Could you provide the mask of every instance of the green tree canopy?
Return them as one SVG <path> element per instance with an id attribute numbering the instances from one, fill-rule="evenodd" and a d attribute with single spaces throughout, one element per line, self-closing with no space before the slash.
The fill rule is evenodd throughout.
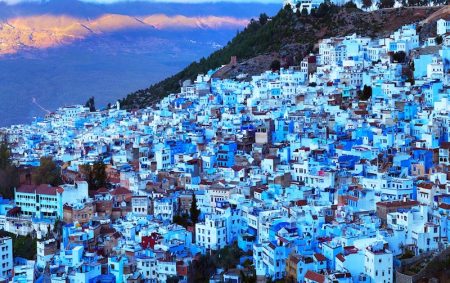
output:
<path id="1" fill-rule="evenodd" d="M 188 281 L 190 283 L 205 282 L 209 282 L 210 277 L 215 273 L 216 266 L 214 262 L 214 260 L 211 256 L 207 254 L 208 255 L 202 255 L 198 258 L 193 260 L 191 263 L 189 270 Z"/>
<path id="2" fill-rule="evenodd" d="M 5 198 L 11 198 L 14 196 L 13 192 L 13 188 L 19 186 L 19 178 L 18 169 L 12 164 L 11 159 L 10 151 L 7 143 L 5 141 L 0 143 L 0 194 Z"/>
<path id="3" fill-rule="evenodd" d="M 261 13 L 259 17 L 259 22 L 261 25 L 265 25 L 267 23 L 269 18 L 267 14 L 265 13 Z"/>
<path id="4" fill-rule="evenodd" d="M 192 223 L 195 224 L 198 222 L 201 210 L 197 208 L 197 202 L 195 194 L 194 193 L 192 200 L 190 210 L 190 215 Z"/>
<path id="5" fill-rule="evenodd" d="M 305 8 L 303 8 L 301 12 L 302 17 L 303 16 L 307 16 L 308 14 L 308 10 Z"/>
<path id="6" fill-rule="evenodd" d="M 380 2 L 378 2 L 378 7 L 381 9 L 386 8 L 390 8 L 394 7 L 395 3 L 395 0 L 380 0 Z"/>
<path id="7" fill-rule="evenodd" d="M 373 3 L 372 0 L 362 0 L 362 7 L 366 9 L 371 7 Z"/>
<path id="8" fill-rule="evenodd" d="M 11 164 L 10 155 L 10 151 L 7 143 L 6 142 L 2 142 L 1 144 L 0 142 L 0 170 L 4 169 L 10 166 Z"/>
<path id="9" fill-rule="evenodd" d="M 370 86 L 364 85 L 363 89 L 359 94 L 359 99 L 365 101 L 369 99 L 372 95 L 372 87 Z"/>
<path id="10" fill-rule="evenodd" d="M 30 235 L 24 236 L 19 236 L 12 233 L 1 230 L 0 231 L 0 237 L 8 237 L 12 238 L 13 246 L 13 253 L 14 257 L 20 257 L 25 258 L 30 260 L 34 260 L 36 259 L 37 249 L 37 240 Z"/>
<path id="11" fill-rule="evenodd" d="M 406 53 L 403 51 L 397 51 L 399 52 L 395 52 L 392 56 L 393 61 L 399 63 L 405 63 L 406 57 Z"/>
<path id="12" fill-rule="evenodd" d="M 99 188 L 106 187 L 107 183 L 107 181 L 106 164 L 102 161 L 97 161 L 92 164 L 94 165 L 86 164 L 81 166 L 80 170 L 89 186 L 89 190 L 98 190 Z"/>
<path id="13" fill-rule="evenodd" d="M 273 60 L 270 66 L 270 69 L 273 71 L 279 71 L 281 67 L 281 64 L 279 60 Z"/>
<path id="14" fill-rule="evenodd" d="M 62 184 L 61 172 L 61 168 L 57 165 L 51 157 L 40 157 L 40 164 L 35 170 L 33 174 L 33 182 L 39 185 L 42 184 L 49 184 L 53 186 L 57 186 Z"/>
<path id="15" fill-rule="evenodd" d="M 90 111 L 91 112 L 95 112 L 96 110 L 95 103 L 95 99 L 92 95 L 92 97 L 90 97 L 87 101 L 85 105 L 85 107 L 88 107 Z"/>

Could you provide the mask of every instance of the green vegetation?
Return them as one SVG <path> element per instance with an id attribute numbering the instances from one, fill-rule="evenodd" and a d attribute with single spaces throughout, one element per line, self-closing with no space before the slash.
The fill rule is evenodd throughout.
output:
<path id="1" fill-rule="evenodd" d="M 378 2 L 378 6 L 381 10 L 381 8 L 392 8 L 394 6 L 395 2 L 395 0 L 381 0 Z"/>
<path id="2" fill-rule="evenodd" d="M 181 214 L 175 214 L 173 217 L 172 222 L 176 224 L 177 224 L 186 228 L 191 225 L 191 223 L 189 219 L 189 215 L 185 213 Z"/>
<path id="3" fill-rule="evenodd" d="M 139 90 L 130 94 L 119 102 L 124 109 L 132 109 L 146 107 L 152 105 L 162 98 L 169 94 L 179 91 L 181 81 L 188 79 L 194 79 L 197 75 L 219 67 L 230 62 L 231 56 L 237 56 L 239 60 L 252 58 L 258 55 L 274 52 L 279 52 L 282 47 L 287 44 L 292 44 L 301 45 L 300 48 L 294 48 L 300 54 L 293 54 L 297 59 L 297 63 L 303 56 L 312 50 L 314 44 L 320 37 L 315 30 L 324 27 L 331 27 L 335 25 L 329 15 L 334 14 L 340 11 L 346 11 L 347 7 L 340 8 L 328 2 L 321 5 L 313 15 L 295 15 L 290 7 L 280 10 L 278 14 L 270 19 L 265 14 L 261 14 L 258 20 L 252 19 L 246 28 L 240 32 L 223 48 L 213 53 L 208 57 L 192 63 L 180 72 L 160 82 L 153 85 L 146 89 Z M 330 35 L 338 33 L 338 29 L 335 29 Z"/>
<path id="4" fill-rule="evenodd" d="M 96 110 L 95 103 L 95 99 L 92 95 L 92 97 L 90 97 L 87 101 L 85 105 L 85 107 L 88 107 L 90 111 L 91 112 L 95 112 Z"/>
<path id="5" fill-rule="evenodd" d="M 104 162 L 102 161 L 95 161 L 92 166 L 88 164 L 82 165 L 80 169 L 83 175 L 85 180 L 88 184 L 89 188 L 89 190 L 98 190 L 99 188 L 106 187 L 107 183 L 107 179 L 106 166 Z"/>
<path id="6" fill-rule="evenodd" d="M 195 194 L 194 193 L 191 204 L 190 211 L 191 222 L 194 224 L 196 224 L 197 223 L 201 212 L 199 208 L 198 210 L 197 203 L 197 202 Z"/>
<path id="7" fill-rule="evenodd" d="M 402 5 L 411 7 L 412 6 L 428 6 L 430 5 L 430 1 L 428 0 L 402 0 Z M 438 5 L 448 5 L 448 0 L 434 0 L 433 3 L 433 4 Z"/>
<path id="8" fill-rule="evenodd" d="M 215 274 L 216 268 L 220 268 L 226 271 L 236 267 L 239 263 L 240 258 L 244 255 L 244 252 L 238 247 L 236 242 L 216 252 L 211 252 L 211 254 L 201 255 L 198 259 L 194 259 L 191 264 L 189 272 L 189 282 L 209 282 L 210 277 Z M 256 282 L 252 280 L 253 276 L 246 276 L 244 282 Z"/>
<path id="9" fill-rule="evenodd" d="M 16 236 L 15 234 L 1 230 L 0 231 L 0 237 L 11 237 L 13 242 L 13 256 L 16 257 L 20 257 L 32 260 L 36 258 L 37 250 L 37 240 L 29 235 L 27 236 Z"/>
<path id="10" fill-rule="evenodd" d="M 0 195 L 5 198 L 12 198 L 14 195 L 14 187 L 17 187 L 19 183 L 19 176 L 17 168 L 11 162 L 10 155 L 10 151 L 6 141 L 0 143 Z"/>
<path id="11" fill-rule="evenodd" d="M 359 100 L 366 101 L 372 96 L 372 87 L 370 86 L 364 85 L 363 90 L 358 92 L 358 96 Z"/>
<path id="12" fill-rule="evenodd" d="M 49 184 L 53 186 L 57 186 L 62 184 L 61 171 L 60 167 L 55 163 L 51 157 L 40 157 L 40 164 L 35 170 L 33 174 L 33 180 L 37 185 L 44 184 Z"/>
<path id="13" fill-rule="evenodd" d="M 235 242 L 231 245 L 225 246 L 225 247 L 214 254 L 214 258 L 216 263 L 218 267 L 225 269 L 223 270 L 228 270 L 237 266 L 241 257 L 244 256 L 244 252 L 237 246 L 237 242 Z"/>
<path id="14" fill-rule="evenodd" d="M 404 51 L 401 51 L 393 53 L 392 58 L 393 61 L 399 63 L 405 63 L 406 59 L 406 57 L 407 57 L 405 52 Z"/>
<path id="15" fill-rule="evenodd" d="M 182 226 L 186 228 L 189 226 L 193 226 L 197 223 L 198 223 L 201 212 L 201 211 L 197 206 L 197 202 L 195 194 L 192 197 L 191 205 L 189 209 L 189 213 L 182 211 L 180 198 L 179 200 L 178 198 L 178 205 L 176 214 L 173 217 L 172 222 Z"/>
<path id="16" fill-rule="evenodd" d="M 251 273 L 250 274 L 246 273 L 241 270 L 240 273 L 240 274 L 242 278 L 242 282 L 245 283 L 256 283 L 257 281 L 256 271 L 252 266 L 251 271 Z"/>
<path id="17" fill-rule="evenodd" d="M 400 259 L 407 259 L 411 258 L 415 256 L 414 252 L 408 249 L 405 249 L 403 253 L 399 258 Z"/>
<path id="18" fill-rule="evenodd" d="M 192 63 L 182 71 L 160 82 L 153 85 L 147 89 L 139 90 L 129 95 L 120 101 L 121 106 L 126 109 L 144 107 L 154 103 L 168 94 L 179 91 L 180 87 L 180 82 L 187 79 L 194 79 L 199 73 L 205 73 L 209 70 L 217 68 L 224 64 L 229 63 L 231 56 L 236 56 L 239 58 L 250 58 L 266 52 L 279 50 L 282 40 L 285 36 L 289 36 L 292 32 L 290 27 L 293 14 L 291 9 L 282 9 L 276 17 L 269 21 L 267 15 L 263 14 L 260 17 L 260 21 L 252 20 L 244 30 L 236 35 L 236 37 L 223 48 L 215 52 L 208 57 Z"/>
<path id="19" fill-rule="evenodd" d="M 206 255 L 200 255 L 199 258 L 193 260 L 191 263 L 189 270 L 188 278 L 188 282 L 193 282 L 191 283 L 197 282 L 201 283 L 202 282 L 209 282 L 210 277 L 215 274 L 215 271 L 216 267 L 214 262 L 213 257 L 208 254 Z"/>
<path id="20" fill-rule="evenodd" d="M 281 67 L 281 64 L 279 60 L 273 60 L 270 66 L 270 69 L 273 71 L 279 71 Z"/>
<path id="21" fill-rule="evenodd" d="M 290 7 L 286 7 L 270 18 L 265 14 L 261 14 L 259 19 L 252 19 L 246 28 L 237 34 L 225 47 L 198 61 L 192 63 L 180 72 L 145 89 L 141 89 L 131 94 L 119 101 L 123 109 L 136 109 L 151 106 L 169 94 L 178 92 L 183 81 L 188 79 L 193 80 L 200 74 L 229 63 L 232 56 L 237 56 L 240 62 L 262 55 L 267 57 L 283 59 L 279 67 L 285 67 L 291 64 L 298 65 L 303 57 L 314 50 L 316 43 L 323 38 L 348 35 L 355 33 L 366 36 L 374 37 L 385 36 L 405 24 L 422 20 L 423 16 L 419 16 L 407 9 L 391 9 L 368 12 L 361 11 L 351 2 L 341 7 L 335 5 L 328 0 L 317 8 L 312 10 L 310 15 L 298 10 L 295 14 Z M 388 8 L 392 7 L 394 0 L 381 0 L 379 6 Z M 364 7 L 371 7 L 373 0 L 364 0 Z M 424 16 L 430 15 L 435 9 L 431 8 L 425 12 Z M 267 68 L 271 61 L 267 61 Z M 240 69 L 240 64 L 236 68 Z"/>
<path id="22" fill-rule="evenodd" d="M 363 0 L 362 2 L 363 8 L 367 9 L 368 8 L 372 6 L 373 4 L 372 0 Z"/>

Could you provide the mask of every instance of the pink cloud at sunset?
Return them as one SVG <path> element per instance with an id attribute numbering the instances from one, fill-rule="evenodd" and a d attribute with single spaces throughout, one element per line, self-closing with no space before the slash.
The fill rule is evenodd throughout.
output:
<path id="1" fill-rule="evenodd" d="M 84 19 L 63 15 L 42 15 L 11 18 L 0 22 L 0 37 L 2 40 L 0 43 L 0 54 L 11 54 L 25 48 L 34 48 L 41 49 L 63 45 L 92 36 L 97 36 L 103 34 L 132 29 L 156 29 L 160 30 L 169 29 L 188 29 L 186 30 L 198 29 L 241 28 L 247 25 L 248 20 L 231 17 L 210 16 L 196 17 L 191 17 L 179 15 L 173 16 L 169 16 L 162 14 L 157 14 L 138 17 L 116 14 L 105 14 L 94 19 Z"/>

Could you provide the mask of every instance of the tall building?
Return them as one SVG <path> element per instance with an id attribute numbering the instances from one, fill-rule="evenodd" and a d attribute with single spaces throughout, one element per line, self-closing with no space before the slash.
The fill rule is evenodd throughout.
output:
<path id="1" fill-rule="evenodd" d="M 227 231 L 226 226 L 226 222 L 225 218 L 219 215 L 207 215 L 204 223 L 198 223 L 195 225 L 196 235 L 196 241 L 197 245 L 202 246 L 208 249 L 215 250 L 219 249 L 224 248 L 227 243 L 227 236 L 226 238 Z"/>
<path id="2" fill-rule="evenodd" d="M 12 239 L 9 237 L 2 237 L 4 238 L 0 238 L 0 278 L 4 279 L 8 279 L 12 277 L 13 263 L 13 256 Z"/>
<path id="3" fill-rule="evenodd" d="M 16 189 L 15 190 L 15 197 L 16 205 L 21 208 L 21 215 L 39 218 L 63 218 L 63 211 L 62 194 L 64 190 L 60 187 L 55 187 L 44 184 L 38 186 L 30 185 L 23 185 Z"/>
<path id="4" fill-rule="evenodd" d="M 364 263 L 365 271 L 369 278 L 369 282 L 380 282 L 389 283 L 393 282 L 393 272 L 394 274 L 393 265 L 393 256 L 392 252 L 386 249 L 382 242 L 377 242 L 369 246 L 365 251 L 365 259 Z"/>

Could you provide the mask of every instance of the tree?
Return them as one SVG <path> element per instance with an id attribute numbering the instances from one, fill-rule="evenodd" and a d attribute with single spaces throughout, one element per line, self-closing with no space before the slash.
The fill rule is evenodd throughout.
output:
<path id="1" fill-rule="evenodd" d="M 443 37 L 440 35 L 436 37 L 435 40 L 436 44 L 439 45 L 443 43 Z"/>
<path id="2" fill-rule="evenodd" d="M 5 230 L 0 230 L 0 237 L 6 237 L 4 236 L 10 237 L 12 238 L 13 246 L 13 253 L 14 257 L 20 257 L 25 258 L 30 260 L 34 260 L 36 259 L 37 249 L 37 239 L 32 237 L 31 235 L 24 236 L 16 235 L 12 233 L 4 231 Z"/>
<path id="3" fill-rule="evenodd" d="M 308 14 L 308 10 L 305 8 L 303 8 L 301 12 L 302 17 L 303 16 L 307 16 Z"/>
<path id="4" fill-rule="evenodd" d="M 107 179 L 106 166 L 104 162 L 102 161 L 95 161 L 93 165 L 93 169 L 95 180 L 95 184 L 98 188 L 105 187 L 107 184 Z"/>
<path id="5" fill-rule="evenodd" d="M 365 9 L 367 9 L 371 7 L 373 3 L 372 0 L 362 0 L 362 7 Z"/>
<path id="6" fill-rule="evenodd" d="M 99 188 L 106 187 L 107 183 L 107 179 L 106 166 L 103 161 L 95 161 L 92 166 L 88 164 L 82 165 L 80 169 L 81 172 L 84 176 L 85 181 L 88 183 L 90 191 L 91 190 L 98 190 Z"/>
<path id="7" fill-rule="evenodd" d="M 10 155 L 10 151 L 7 143 L 5 141 L 0 144 L 0 170 L 4 169 L 10 166 L 11 164 Z"/>
<path id="8" fill-rule="evenodd" d="M 184 214 L 175 214 L 173 217 L 172 222 L 179 225 L 185 227 L 186 229 L 189 225 L 189 215 L 186 213 L 182 213 Z"/>
<path id="9" fill-rule="evenodd" d="M 253 269 L 251 269 L 251 274 L 248 274 L 244 273 L 241 269 L 240 273 L 242 280 L 243 283 L 256 283 L 257 281 L 256 271 L 253 267 Z"/>
<path id="10" fill-rule="evenodd" d="M 208 282 L 209 278 L 215 273 L 216 268 L 220 268 L 226 270 L 236 267 L 239 263 L 241 257 L 245 254 L 238 246 L 236 241 L 232 245 L 228 245 L 224 247 L 224 248 L 210 254 L 202 255 L 196 258 L 192 261 L 189 269 L 188 282 Z M 256 282 L 249 278 L 243 282 Z M 253 279 L 256 279 L 256 275 L 255 277 Z"/>
<path id="11" fill-rule="evenodd" d="M 199 218 L 200 214 L 201 211 L 197 208 L 197 202 L 195 194 L 193 194 L 193 196 L 190 209 L 190 215 L 192 223 L 195 224 L 197 223 Z"/>
<path id="12" fill-rule="evenodd" d="M 392 56 L 393 61 L 399 63 L 404 63 L 406 59 L 406 53 L 403 51 L 397 51 L 399 52 L 395 52 Z"/>
<path id="13" fill-rule="evenodd" d="M 216 270 L 216 266 L 212 257 L 208 254 L 206 255 L 202 255 L 197 258 L 194 258 L 191 263 L 189 270 L 188 281 L 189 283 L 204 282 L 209 282 L 210 277 L 214 274 Z"/>
<path id="14" fill-rule="evenodd" d="M 62 184 L 61 171 L 60 167 L 55 163 L 51 157 L 40 157 L 40 165 L 36 169 L 33 175 L 33 182 L 39 185 L 42 184 L 49 184 L 53 186 L 57 186 Z"/>
<path id="15" fill-rule="evenodd" d="M 238 265 L 240 261 L 240 257 L 244 254 L 242 250 L 238 247 L 237 242 L 235 242 L 231 245 L 228 245 L 221 249 L 216 253 L 214 254 L 214 258 L 217 266 L 224 269 L 224 270 L 228 270 L 232 268 L 234 268 Z"/>
<path id="16" fill-rule="evenodd" d="M 95 112 L 96 110 L 95 103 L 95 99 L 92 95 L 92 97 L 90 97 L 87 101 L 85 105 L 85 107 L 88 107 L 90 111 L 91 112 Z"/>
<path id="17" fill-rule="evenodd" d="M 322 17 L 327 16 L 332 13 L 335 9 L 336 8 L 334 4 L 331 3 L 331 1 L 327 0 L 320 4 L 316 12 L 316 16 L 318 17 Z"/>
<path id="18" fill-rule="evenodd" d="M 378 2 L 378 6 L 380 9 L 387 8 L 392 8 L 395 4 L 395 0 L 380 0 L 380 2 Z"/>
<path id="19" fill-rule="evenodd" d="M 350 1 L 344 4 L 344 6 L 345 8 L 350 9 L 357 9 L 357 5 L 352 1 Z"/>
<path id="20" fill-rule="evenodd" d="M 362 92 L 359 93 L 359 99 L 365 101 L 369 99 L 372 95 L 372 87 L 370 86 L 364 85 Z"/>
<path id="21" fill-rule="evenodd" d="M 269 18 L 267 14 L 263 13 L 261 13 L 259 17 L 259 22 L 261 25 L 265 25 L 268 21 L 268 17 Z"/>
<path id="22" fill-rule="evenodd" d="M 275 59 L 276 60 L 273 60 L 270 66 L 270 69 L 273 71 L 279 71 L 281 67 L 281 64 L 279 60 Z"/>
<path id="23" fill-rule="evenodd" d="M 0 143 L 0 194 L 5 198 L 10 198 L 14 197 L 13 188 L 19 186 L 19 176 L 17 168 L 12 164 L 11 159 L 10 151 L 7 143 L 5 139 L 5 141 Z"/>

